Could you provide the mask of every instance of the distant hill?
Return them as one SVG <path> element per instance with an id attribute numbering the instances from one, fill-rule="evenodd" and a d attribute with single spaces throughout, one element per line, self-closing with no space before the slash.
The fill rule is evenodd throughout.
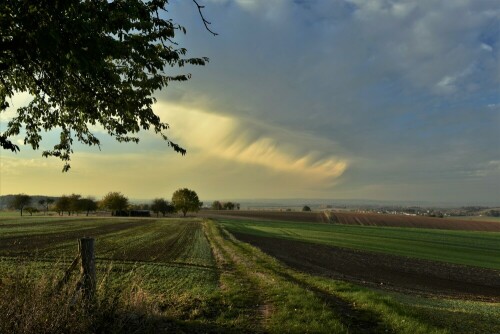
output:
<path id="1" fill-rule="evenodd" d="M 9 204 L 15 195 L 11 194 L 7 195 L 4 195 L 0 196 L 0 210 L 3 210 L 8 209 Z M 31 197 L 31 202 L 30 206 L 37 207 L 39 206 L 38 201 L 39 203 L 39 200 L 48 198 L 56 200 L 60 197 L 47 196 L 39 195 L 34 195 L 32 196 Z"/>

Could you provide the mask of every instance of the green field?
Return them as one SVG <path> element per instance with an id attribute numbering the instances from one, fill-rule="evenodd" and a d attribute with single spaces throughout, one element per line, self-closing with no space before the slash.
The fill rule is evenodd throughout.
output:
<path id="1" fill-rule="evenodd" d="M 212 221 L 197 219 L 166 219 L 58 217 L 1 217 L 0 225 L 0 332 L 36 333 L 65 332 L 91 332 L 262 333 L 471 333 L 500 332 L 497 304 L 467 301 L 422 298 L 416 296 L 379 292 L 348 283 L 310 275 L 289 268 L 252 246 L 235 239 L 229 231 L 237 228 L 239 223 L 226 221 L 222 224 Z M 67 294 L 54 293 L 54 282 L 58 282 L 76 253 L 76 239 L 83 236 L 96 237 L 98 292 L 95 313 L 76 307 L 74 302 L 76 277 L 67 284 Z M 309 231 L 311 237 L 319 233 L 313 225 L 289 225 L 271 223 L 271 233 L 276 225 L 284 236 Z M 269 233 L 264 224 L 253 223 L 259 233 Z M 239 227 L 252 229 L 248 222 Z"/>
<path id="2" fill-rule="evenodd" d="M 317 223 L 299 224 L 291 222 L 262 222 L 246 220 L 234 220 L 222 219 L 221 224 L 230 231 L 267 237 L 273 237 L 304 241 L 334 246 L 352 248 L 445 262 L 496 269 L 500 269 L 500 232 L 482 232 L 460 231 L 413 228 L 383 227 L 367 226 L 318 224 Z"/>
<path id="3" fill-rule="evenodd" d="M 214 261 L 211 255 L 210 247 L 204 236 L 200 223 L 173 219 L 172 220 L 140 219 L 129 218 L 117 219 L 112 218 L 60 217 L 12 217 L 0 219 L 0 265 L 7 266 L 14 260 L 35 260 L 42 266 L 51 266 L 55 263 L 61 267 L 66 266 L 77 253 L 77 239 L 84 236 L 95 237 L 96 259 L 103 271 L 110 264 L 124 272 L 132 271 L 141 276 L 155 276 L 147 283 L 159 291 L 168 291 L 172 289 L 184 290 L 196 287 L 198 278 L 206 282 L 202 289 L 210 292 L 217 287 L 217 274 Z M 162 279 L 165 284 L 155 284 L 156 279 Z"/>

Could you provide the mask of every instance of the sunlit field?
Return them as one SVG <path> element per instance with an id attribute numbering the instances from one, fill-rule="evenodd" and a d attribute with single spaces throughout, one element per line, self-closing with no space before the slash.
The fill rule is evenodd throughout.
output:
<path id="1" fill-rule="evenodd" d="M 29 332 L 37 328 L 39 332 L 58 330 L 66 332 L 89 331 L 110 331 L 133 332 L 139 329 L 157 332 L 274 332 L 374 333 L 379 332 L 414 333 L 481 333 L 488 329 L 499 330 L 500 326 L 497 316 L 498 304 L 478 300 L 474 301 L 434 297 L 420 297 L 416 294 L 402 293 L 371 288 L 293 268 L 247 243 L 238 240 L 231 232 L 236 232 L 239 222 L 222 222 L 192 218 L 188 219 L 52 217 L 2 217 L 0 221 L 0 271 L 2 279 L 1 332 Z M 76 240 L 83 236 L 95 237 L 98 288 L 94 313 L 71 304 L 76 292 L 77 272 L 63 288 L 64 293 L 57 290 L 57 285 L 76 253 Z M 39 305 L 36 313 L 28 306 L 33 303 Z M 55 318 L 49 324 L 42 319 L 48 316 Z M 283 236 L 290 232 L 279 225 Z M 238 235 L 248 224 L 243 222 Z"/>

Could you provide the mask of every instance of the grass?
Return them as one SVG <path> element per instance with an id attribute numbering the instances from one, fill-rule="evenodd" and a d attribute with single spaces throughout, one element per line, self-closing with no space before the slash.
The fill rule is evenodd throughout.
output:
<path id="1" fill-rule="evenodd" d="M 221 224 L 230 231 L 261 236 L 290 239 L 341 247 L 351 248 L 431 260 L 496 269 L 500 269 L 500 233 L 494 232 L 459 231 L 413 228 L 385 227 L 346 225 L 308 224 L 300 224 L 288 222 L 263 222 L 239 220 L 221 219 Z"/>
<path id="2" fill-rule="evenodd" d="M 0 333 L 90 333 L 94 332 L 259 333 L 467 333 L 500 332 L 497 305 L 478 302 L 452 301 L 378 292 L 347 283 L 309 275 L 290 269 L 251 245 L 236 240 L 227 228 L 215 222 L 192 219 L 64 218 L 57 217 L 9 218 L 0 218 Z M 62 290 L 54 293 L 56 284 L 76 252 L 76 236 L 89 233 L 96 237 L 98 292 L 94 306 L 90 311 L 80 299 L 76 288 L 77 274 Z"/>
<path id="3" fill-rule="evenodd" d="M 255 286 L 247 290 L 255 295 L 258 290 L 257 299 L 272 310 L 264 319 L 264 330 L 268 332 L 293 332 L 343 333 L 347 332 L 378 333 L 392 332 L 399 333 L 475 333 L 496 332 L 500 331 L 499 307 L 495 304 L 419 298 L 395 293 L 388 294 L 378 292 L 352 284 L 314 276 L 298 272 L 282 265 L 275 259 L 263 253 L 254 247 L 237 241 L 226 229 L 209 222 L 209 238 L 216 248 L 220 248 L 225 259 L 238 270 L 238 277 L 243 278 L 246 283 Z"/>

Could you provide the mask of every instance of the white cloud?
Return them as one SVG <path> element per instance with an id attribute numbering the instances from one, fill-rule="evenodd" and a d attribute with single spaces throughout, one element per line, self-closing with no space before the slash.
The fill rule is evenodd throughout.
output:
<path id="1" fill-rule="evenodd" d="M 489 45 L 485 43 L 481 43 L 481 49 L 489 52 L 492 52 L 493 50 L 492 46 Z"/>

